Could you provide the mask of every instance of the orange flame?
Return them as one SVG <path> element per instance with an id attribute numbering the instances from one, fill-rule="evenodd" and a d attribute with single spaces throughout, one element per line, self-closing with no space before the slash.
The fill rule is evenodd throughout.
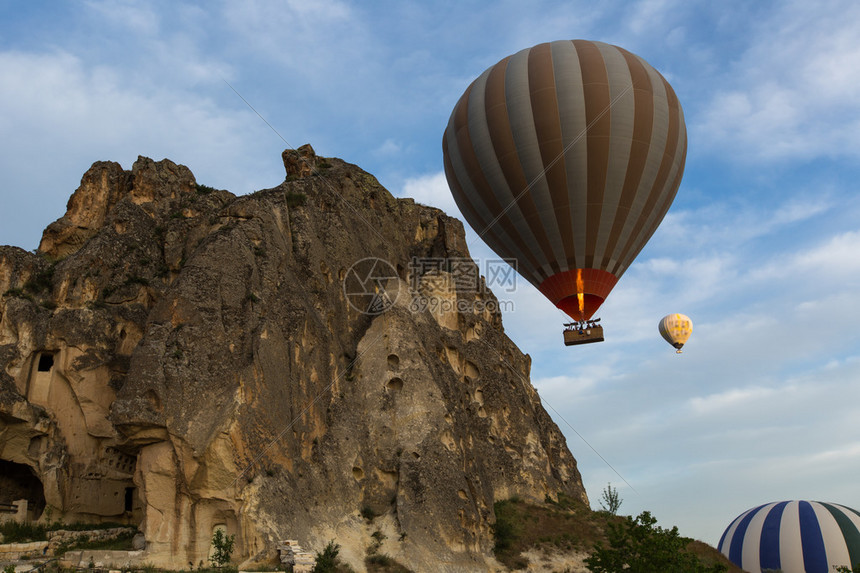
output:
<path id="1" fill-rule="evenodd" d="M 582 269 L 578 268 L 576 276 L 576 284 L 578 304 L 580 313 L 580 316 L 584 316 L 584 284 L 582 278 Z"/>

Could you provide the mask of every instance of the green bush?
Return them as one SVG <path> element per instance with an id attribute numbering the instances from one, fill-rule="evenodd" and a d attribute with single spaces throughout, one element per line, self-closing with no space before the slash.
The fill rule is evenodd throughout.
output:
<path id="1" fill-rule="evenodd" d="M 288 207 L 300 207 L 306 205 L 307 197 L 305 193 L 297 192 L 293 192 L 291 191 L 286 193 L 285 197 L 286 203 Z"/>
<path id="2" fill-rule="evenodd" d="M 35 294 L 44 290 L 50 290 L 53 286 L 53 277 L 55 268 L 55 264 L 51 264 L 48 268 L 38 272 L 23 286 L 24 290 Z"/>
<path id="3" fill-rule="evenodd" d="M 226 535 L 224 531 L 220 528 L 215 531 L 212 540 L 212 545 L 214 549 L 213 555 L 209 559 L 212 564 L 219 568 L 223 567 L 229 563 L 234 549 L 235 535 Z"/>
<path id="4" fill-rule="evenodd" d="M 499 501 L 494 504 L 494 512 L 496 517 L 496 521 L 492 526 L 492 532 L 494 536 L 494 552 L 498 553 L 510 548 L 518 533 L 519 527 L 518 523 L 516 522 L 517 516 L 515 505 L 519 499 L 515 497 L 508 500 Z"/>
<path id="5" fill-rule="evenodd" d="M 322 552 L 317 552 L 316 554 L 315 565 L 311 573 L 336 573 L 339 563 L 338 555 L 339 555 L 340 546 L 331 540 L 327 545 Z"/>
<path id="6" fill-rule="evenodd" d="M 46 526 L 27 523 L 19 523 L 11 521 L 0 525 L 0 532 L 3 535 L 4 543 L 16 543 L 38 541 L 43 541 L 47 540 L 46 531 Z"/>
<path id="7" fill-rule="evenodd" d="M 17 298 L 24 298 L 28 300 L 33 301 L 32 296 L 20 288 L 12 288 L 4 292 L 3 296 L 5 297 L 7 296 Z"/>
<path id="8" fill-rule="evenodd" d="M 656 526 L 657 520 L 646 510 L 635 519 L 629 516 L 623 520 L 609 524 L 607 535 L 610 547 L 605 547 L 602 542 L 597 542 L 591 555 L 584 561 L 592 573 L 616 573 L 622 571 L 626 573 L 718 573 L 726 571 L 726 566 L 718 564 L 708 567 L 695 555 L 685 550 L 691 540 L 680 536 L 676 526 L 669 530 Z"/>

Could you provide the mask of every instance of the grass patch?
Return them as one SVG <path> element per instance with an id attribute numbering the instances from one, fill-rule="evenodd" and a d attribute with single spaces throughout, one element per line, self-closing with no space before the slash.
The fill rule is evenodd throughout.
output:
<path id="1" fill-rule="evenodd" d="M 560 493 L 555 500 L 548 496 L 543 504 L 529 503 L 517 497 L 496 502 L 494 506 L 496 521 L 492 528 L 495 539 L 494 554 L 499 561 L 511 569 L 521 569 L 528 566 L 528 560 L 520 555 L 530 549 L 536 549 L 548 554 L 569 553 L 577 551 L 590 553 L 597 542 L 607 543 L 607 534 L 612 524 L 618 524 L 624 521 L 625 517 L 612 515 L 604 511 L 593 511 L 580 500 Z M 688 540 L 685 551 L 695 555 L 706 564 L 726 564 L 728 573 L 742 573 L 741 569 L 734 566 L 715 549 L 701 542 Z"/>
<path id="2" fill-rule="evenodd" d="M 365 557 L 365 565 L 368 573 L 412 573 L 412 570 L 406 567 L 388 555 L 380 554 L 372 554 Z"/>
<path id="3" fill-rule="evenodd" d="M 150 282 L 147 278 L 136 275 L 132 275 L 127 278 L 125 282 L 126 285 L 136 285 L 134 284 L 145 286 L 149 286 Z"/>
<path id="4" fill-rule="evenodd" d="M 36 273 L 32 278 L 23 285 L 25 291 L 35 294 L 47 290 L 51 290 L 53 286 L 53 279 L 55 268 L 55 264 L 51 264 L 49 267 Z"/>
<path id="5" fill-rule="evenodd" d="M 604 538 L 607 517 L 591 511 L 582 501 L 560 494 L 557 501 L 550 500 L 540 505 L 528 503 L 516 497 L 495 503 L 496 522 L 493 526 L 495 541 L 494 552 L 498 560 L 513 569 L 525 567 L 528 562 L 519 555 L 532 547 L 541 547 L 551 552 L 580 550 L 589 551 L 595 542 Z"/>
<path id="6" fill-rule="evenodd" d="M 22 289 L 20 288 L 12 288 L 4 292 L 3 296 L 6 297 L 23 298 L 32 302 L 33 302 L 33 297 Z"/>
<path id="7" fill-rule="evenodd" d="M 114 550 L 129 551 L 133 549 L 132 540 L 138 531 L 125 531 L 113 539 L 101 540 L 92 540 L 88 534 L 82 533 L 72 540 L 61 543 L 54 554 L 61 555 L 68 551 L 77 550 L 92 550 L 103 551 Z"/>
<path id="8" fill-rule="evenodd" d="M 0 532 L 3 535 L 4 543 L 18 543 L 38 541 L 43 541 L 47 540 L 47 530 L 44 525 L 40 525 L 25 523 L 7 522 L 0 525 Z"/>
<path id="9" fill-rule="evenodd" d="M 285 196 L 285 200 L 288 207 L 300 207 L 305 205 L 307 201 L 307 197 L 305 193 L 289 191 Z"/>
<path id="10" fill-rule="evenodd" d="M 116 522 L 84 523 L 83 522 L 65 523 L 59 521 L 55 521 L 48 525 L 46 530 L 53 531 L 59 530 L 72 531 L 91 531 L 118 528 L 127 528 L 129 525 Z"/>

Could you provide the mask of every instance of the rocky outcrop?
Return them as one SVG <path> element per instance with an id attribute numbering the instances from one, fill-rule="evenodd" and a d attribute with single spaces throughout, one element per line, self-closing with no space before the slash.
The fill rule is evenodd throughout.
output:
<path id="1" fill-rule="evenodd" d="M 213 531 L 219 527 L 236 536 L 236 560 L 274 559 L 278 540 L 293 539 L 310 550 L 320 550 L 332 539 L 341 545 L 341 555 L 360 571 L 369 546 L 419 570 L 482 571 L 491 566 L 493 502 L 514 495 L 542 501 L 561 492 L 587 501 L 574 458 L 529 381 L 530 360 L 504 335 L 497 301 L 469 256 L 461 223 L 438 210 L 394 197 L 367 173 L 338 159 L 317 157 L 309 145 L 282 154 L 288 178 L 276 187 L 241 197 L 200 185 L 185 166 L 140 157 L 129 172 L 108 161 L 94 164 L 70 200 L 66 215 L 46 229 L 38 253 L 0 246 L 0 459 L 14 474 L 19 493 L 37 485 L 44 499 L 30 502 L 36 518 L 49 507 L 54 519 L 128 522 L 144 531 L 148 563 L 181 568 L 207 560 Z"/>

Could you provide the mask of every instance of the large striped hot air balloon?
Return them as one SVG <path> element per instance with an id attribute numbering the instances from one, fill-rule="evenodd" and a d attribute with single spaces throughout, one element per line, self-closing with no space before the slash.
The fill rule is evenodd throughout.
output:
<path id="1" fill-rule="evenodd" d="M 641 58 L 621 48 L 600 42 L 573 40 L 540 44 L 507 57 L 484 72 L 470 85 L 455 106 L 443 137 L 444 168 L 453 196 L 465 219 L 499 256 L 516 260 L 517 271 L 577 322 L 590 319 L 656 229 L 672 203 L 683 174 L 687 143 L 683 112 L 674 91 L 662 75 Z"/>
<path id="2" fill-rule="evenodd" d="M 717 548 L 736 565 L 751 573 L 761 573 L 768 570 L 778 570 L 784 573 L 832 573 L 834 566 L 852 566 L 860 563 L 860 512 L 837 504 L 811 501 L 782 501 L 764 505 L 751 509 L 737 517 L 725 531 Z"/>

